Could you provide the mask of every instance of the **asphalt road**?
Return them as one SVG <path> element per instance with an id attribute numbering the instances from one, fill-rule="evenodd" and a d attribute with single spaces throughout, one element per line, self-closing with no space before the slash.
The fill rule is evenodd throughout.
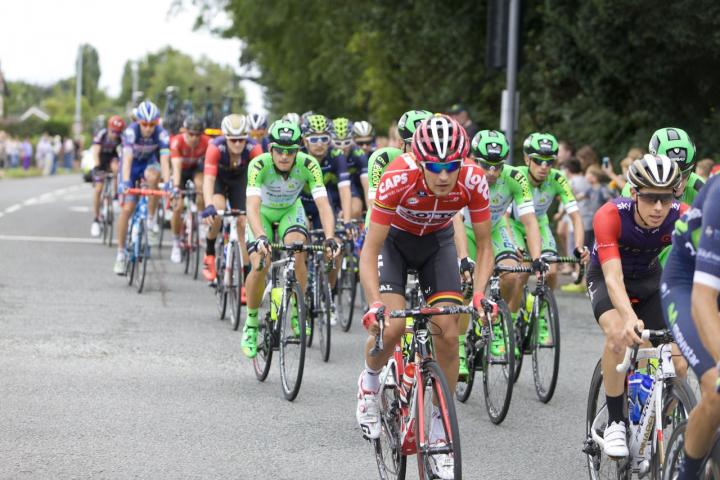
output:
<path id="1" fill-rule="evenodd" d="M 251 363 L 239 352 L 240 334 L 218 319 L 210 288 L 183 275 L 180 266 L 169 263 L 167 248 L 149 266 L 145 293 L 139 295 L 111 272 L 115 251 L 89 239 L 90 215 L 90 187 L 74 175 L 50 178 L 0 181 L 0 478 L 236 478 L 307 479 L 377 478 L 374 456 L 355 425 L 356 383 L 362 360 L 363 331 L 356 322 L 349 333 L 334 332 L 330 363 L 322 364 L 317 346 L 310 350 L 300 395 L 292 404 L 282 398 L 276 364 L 265 384 L 256 381 Z M 558 294 L 563 339 L 560 378 L 554 398 L 547 406 L 536 400 L 530 368 L 524 367 L 505 423 L 494 427 L 487 418 L 479 382 L 467 404 L 458 405 L 465 478 L 542 479 L 579 479 L 587 476 L 582 450 L 587 389 L 603 341 L 585 296 Z M 411 460 L 408 478 L 413 478 L 415 460 Z"/>

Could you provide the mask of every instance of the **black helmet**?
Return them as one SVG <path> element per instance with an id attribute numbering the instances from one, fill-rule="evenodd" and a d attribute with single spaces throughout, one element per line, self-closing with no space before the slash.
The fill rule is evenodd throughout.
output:
<path id="1" fill-rule="evenodd" d="M 183 127 L 189 132 L 194 133 L 202 133 L 204 129 L 204 122 L 199 118 L 193 115 L 189 115 L 191 116 L 186 117 L 183 123 Z"/>

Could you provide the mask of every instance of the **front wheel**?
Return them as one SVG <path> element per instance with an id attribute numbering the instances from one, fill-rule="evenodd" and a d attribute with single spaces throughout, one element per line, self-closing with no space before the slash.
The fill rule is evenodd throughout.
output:
<path id="1" fill-rule="evenodd" d="M 401 383 L 395 378 L 396 371 L 393 365 L 387 373 L 389 379 L 393 380 L 381 386 L 379 402 L 379 412 L 381 420 L 380 437 L 372 441 L 379 475 L 381 480 L 404 480 L 407 460 L 407 456 L 403 455 L 401 445 L 402 432 L 400 402 L 398 387 Z"/>
<path id="2" fill-rule="evenodd" d="M 238 242 L 233 242 L 230 255 L 229 283 L 226 287 L 229 297 L 231 325 L 233 330 L 237 331 L 241 323 L 241 314 L 242 310 L 241 293 L 244 283 L 244 266 Z"/>
<path id="3" fill-rule="evenodd" d="M 138 237 L 138 244 L 135 249 L 136 255 L 136 264 L 139 269 L 137 279 L 137 290 L 139 294 L 142 293 L 144 286 L 148 262 L 150 257 L 150 247 L 148 239 L 148 234 L 144 224 L 140 222 L 140 231 Z"/>
<path id="4" fill-rule="evenodd" d="M 477 356 L 478 352 L 475 348 L 475 345 L 477 338 L 474 332 L 468 332 L 465 339 L 465 343 L 463 347 L 465 349 L 466 361 L 468 372 L 467 378 L 463 380 L 459 379 L 456 385 L 456 391 L 455 391 L 457 400 L 464 403 L 469 399 L 474 383 L 475 372 L 481 365 L 480 359 Z"/>
<path id="5" fill-rule="evenodd" d="M 289 401 L 293 401 L 299 392 L 303 376 L 306 345 L 306 334 L 302 320 L 305 315 L 300 285 L 296 282 L 291 286 L 286 286 L 283 293 L 282 309 L 279 316 L 280 326 L 279 344 L 281 381 L 284 397 Z"/>
<path id="6" fill-rule="evenodd" d="M 546 403 L 552 399 L 557 382 L 560 357 L 560 331 L 557 305 L 553 293 L 549 288 L 545 287 L 539 296 L 535 298 L 535 302 L 540 302 L 538 308 L 532 310 L 538 312 L 538 317 L 533 319 L 533 334 L 532 338 L 533 346 L 532 361 L 534 382 L 536 393 L 541 402 Z"/>
<path id="7" fill-rule="evenodd" d="M 483 389 L 487 412 L 493 424 L 499 424 L 503 421 L 508 411 L 511 401 L 514 382 L 515 360 L 515 338 L 512 318 L 509 310 L 504 300 L 499 299 L 497 303 L 499 327 L 494 327 L 493 332 L 501 333 L 502 339 L 498 339 L 493 335 L 489 344 L 485 346 L 485 353 L 482 358 L 483 364 Z"/>
<path id="8" fill-rule="evenodd" d="M 340 326 L 344 332 L 348 332 L 351 326 L 354 310 L 357 291 L 357 275 L 355 271 L 357 259 L 352 253 L 343 257 L 337 289 L 338 293 L 336 303 Z"/>
<path id="9" fill-rule="evenodd" d="M 314 312 L 317 316 L 317 323 L 318 339 L 320 346 L 321 357 L 324 362 L 328 362 L 330 354 L 331 342 L 331 326 L 332 304 L 332 297 L 326 274 L 322 274 L 319 280 L 320 296 L 320 304 L 318 309 Z"/>
<path id="10" fill-rule="evenodd" d="M 275 324 L 272 320 L 271 315 L 271 290 L 267 289 L 258 309 L 258 315 L 259 323 L 257 335 L 257 353 L 253 360 L 254 371 L 258 380 L 262 382 L 268 377 L 272 359 L 273 351 L 276 345 Z"/>
<path id="11" fill-rule="evenodd" d="M 418 469 L 420 478 L 427 480 L 440 477 L 435 472 L 440 468 L 447 472 L 452 471 L 452 478 L 458 480 L 462 479 L 461 451 L 459 430 L 455 407 L 447 382 L 438 364 L 433 360 L 428 360 L 422 366 L 416 392 L 417 436 L 417 453 Z M 433 406 L 436 401 L 437 407 Z"/>
<path id="12" fill-rule="evenodd" d="M 225 247 L 220 239 L 216 248 L 216 274 L 215 283 L 216 303 L 219 319 L 224 321 L 226 314 L 228 299 L 228 294 L 224 280 L 225 278 Z"/>

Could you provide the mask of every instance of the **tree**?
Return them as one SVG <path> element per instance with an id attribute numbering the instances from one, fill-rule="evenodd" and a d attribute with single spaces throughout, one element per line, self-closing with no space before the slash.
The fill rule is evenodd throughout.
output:
<path id="1" fill-rule="evenodd" d="M 91 105 L 95 103 L 98 99 L 98 89 L 101 72 L 97 50 L 92 46 L 88 44 L 83 44 L 81 47 L 83 61 L 82 80 L 82 95 L 87 98 Z"/>

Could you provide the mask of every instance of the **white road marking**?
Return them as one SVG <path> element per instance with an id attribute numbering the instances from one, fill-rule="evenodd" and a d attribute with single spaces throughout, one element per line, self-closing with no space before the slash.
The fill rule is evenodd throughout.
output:
<path id="1" fill-rule="evenodd" d="M 58 196 L 73 192 L 85 187 L 85 184 L 78 184 L 67 187 L 64 187 L 50 192 L 46 192 L 40 195 L 28 199 L 21 203 L 15 204 L 8 207 L 3 211 L 0 211 L 0 217 L 1 217 L 7 214 L 13 213 L 19 210 L 24 206 L 29 206 L 44 203 L 48 203 L 56 200 Z"/>
<path id="2" fill-rule="evenodd" d="M 86 206 L 71 206 L 73 207 L 69 207 L 69 210 L 74 212 L 85 213 L 89 213 L 90 211 L 90 207 Z"/>
<path id="3" fill-rule="evenodd" d="M 0 241 L 32 241 L 50 243 L 71 243 L 94 244 L 99 244 L 99 240 L 91 238 L 69 237 L 39 236 L 15 235 L 6 235 L 0 234 Z"/>
<path id="4" fill-rule="evenodd" d="M 20 204 L 15 204 L 5 209 L 5 213 L 12 213 L 20 209 L 23 206 Z"/>

